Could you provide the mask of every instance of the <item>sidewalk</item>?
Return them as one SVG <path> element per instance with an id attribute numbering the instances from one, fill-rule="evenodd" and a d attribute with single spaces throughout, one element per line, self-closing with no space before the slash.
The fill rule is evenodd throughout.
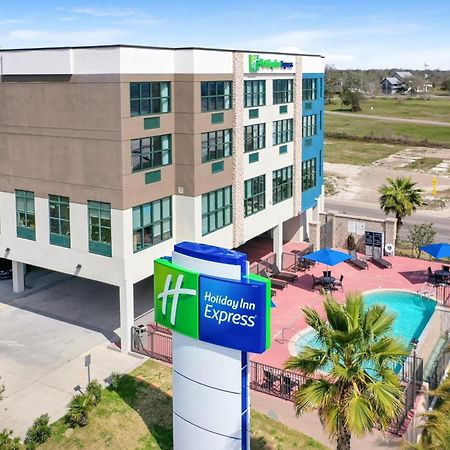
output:
<path id="1" fill-rule="evenodd" d="M 271 418 L 279 421 L 289 427 L 297 430 L 311 437 L 326 446 L 334 448 L 335 444 L 329 440 L 325 433 L 318 417 L 316 413 L 307 413 L 299 417 L 296 417 L 293 403 L 264 394 L 259 392 L 251 391 L 251 402 L 252 408 L 266 415 Z M 391 448 L 399 448 L 403 443 L 402 439 L 387 433 L 384 435 L 380 432 L 376 430 L 372 433 L 363 438 L 352 438 L 351 445 L 352 450 L 373 450 Z M 285 447 L 283 450 L 292 450 Z"/>

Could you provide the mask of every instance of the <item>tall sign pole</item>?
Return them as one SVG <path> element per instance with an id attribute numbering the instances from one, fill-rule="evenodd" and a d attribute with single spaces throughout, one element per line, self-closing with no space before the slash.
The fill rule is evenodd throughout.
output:
<path id="1" fill-rule="evenodd" d="M 173 330 L 173 433 L 175 450 L 249 450 L 249 424 L 250 416 L 248 362 L 248 352 L 261 353 L 268 348 L 270 341 L 270 280 L 248 273 L 248 263 L 245 254 L 219 247 L 187 242 L 176 244 L 171 257 L 155 260 L 155 321 Z"/>

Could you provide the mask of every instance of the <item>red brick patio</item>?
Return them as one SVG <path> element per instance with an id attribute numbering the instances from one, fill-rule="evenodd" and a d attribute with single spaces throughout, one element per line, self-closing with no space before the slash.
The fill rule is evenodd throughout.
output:
<path id="1" fill-rule="evenodd" d="M 305 319 L 301 308 L 305 306 L 313 307 L 324 314 L 323 305 L 323 298 L 319 291 L 311 291 L 312 283 L 312 274 L 320 277 L 327 266 L 317 263 L 311 270 L 297 273 L 299 277 L 293 284 L 289 284 L 284 290 L 278 290 L 274 300 L 276 307 L 272 309 L 271 329 L 272 341 L 271 348 L 262 355 L 253 355 L 252 360 L 280 368 L 290 355 L 288 348 L 289 340 L 300 331 L 306 328 Z M 338 301 L 343 302 L 347 292 L 362 292 L 375 289 L 399 289 L 417 292 L 421 290 L 427 278 L 427 269 L 430 265 L 433 270 L 440 269 L 442 264 L 436 262 L 403 257 L 393 256 L 384 258 L 392 263 L 392 269 L 383 269 L 368 261 L 369 270 L 360 270 L 345 262 L 331 268 L 333 277 L 338 278 L 343 275 L 344 292 L 334 291 L 333 295 Z M 250 262 L 258 261 L 264 256 L 270 254 L 272 241 L 269 239 L 255 241 L 257 246 L 252 246 L 251 242 L 238 249 L 247 253 Z M 308 244 L 288 242 L 284 247 L 285 252 L 304 249 Z M 282 342 L 282 332 L 284 328 L 284 342 Z"/>

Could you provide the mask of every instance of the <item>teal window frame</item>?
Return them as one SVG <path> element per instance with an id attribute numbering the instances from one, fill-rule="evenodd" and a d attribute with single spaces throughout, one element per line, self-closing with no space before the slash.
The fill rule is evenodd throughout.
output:
<path id="1" fill-rule="evenodd" d="M 97 201 L 88 201 L 88 212 L 89 252 L 92 253 L 112 257 L 112 235 L 111 212 L 111 204 Z"/>
<path id="2" fill-rule="evenodd" d="M 154 168 L 173 164 L 172 163 L 172 134 L 166 134 L 164 135 L 160 135 L 140 138 L 131 140 L 131 157 L 132 171 L 133 173 Z"/>
<path id="3" fill-rule="evenodd" d="M 246 218 L 261 211 L 265 209 L 266 205 L 266 188 L 265 175 L 261 175 L 245 181 L 244 186 L 244 214 Z"/>
<path id="4" fill-rule="evenodd" d="M 232 155 L 232 148 L 233 142 L 232 129 L 227 129 L 223 130 L 219 130 L 201 134 L 201 140 L 202 162 L 203 163 L 229 157 Z"/>
<path id="5" fill-rule="evenodd" d="M 153 82 L 130 82 L 130 117 L 167 113 L 171 112 L 171 81 L 157 81 Z"/>
<path id="6" fill-rule="evenodd" d="M 260 123 L 252 125 L 245 126 L 244 131 L 244 152 L 248 152 L 262 149 L 266 147 L 266 123 Z"/>
<path id="7" fill-rule="evenodd" d="M 273 79 L 273 104 L 293 103 L 294 86 L 293 79 Z"/>
<path id="8" fill-rule="evenodd" d="M 69 197 L 49 194 L 49 242 L 53 245 L 70 248 L 70 202 Z"/>
<path id="9" fill-rule="evenodd" d="M 232 186 L 228 186 L 223 188 L 206 193 L 202 195 L 202 236 L 212 233 L 231 224 L 233 219 L 232 216 Z"/>
<path id="10" fill-rule="evenodd" d="M 201 112 L 218 111 L 227 110 L 232 109 L 232 81 L 201 81 Z"/>
<path id="11" fill-rule="evenodd" d="M 244 107 L 253 107 L 264 106 L 266 103 L 266 84 L 265 80 L 244 80 Z"/>
<path id="12" fill-rule="evenodd" d="M 173 230 L 172 215 L 172 197 L 168 196 L 154 201 L 133 207 L 133 249 L 134 253 L 139 252 L 172 238 L 173 237 L 172 228 Z"/>
<path id="13" fill-rule="evenodd" d="M 293 167 L 292 165 L 273 171 L 272 175 L 272 179 L 273 199 L 272 197 L 273 204 L 279 203 L 293 196 Z"/>
<path id="14" fill-rule="evenodd" d="M 282 144 L 293 141 L 293 118 L 290 119 L 285 119 L 273 122 L 273 145 L 277 145 Z"/>
<path id="15" fill-rule="evenodd" d="M 318 132 L 317 125 L 317 114 L 313 114 L 311 115 L 306 115 L 302 117 L 302 138 L 312 137 L 313 136 L 317 135 L 317 130 Z"/>
<path id="16" fill-rule="evenodd" d="M 319 83 L 317 78 L 304 78 L 302 81 L 302 99 L 303 101 L 307 101 L 316 100 L 318 97 L 318 87 Z"/>
<path id="17" fill-rule="evenodd" d="M 22 190 L 15 190 L 16 204 L 16 228 L 17 236 L 25 239 L 34 240 L 36 239 L 35 230 L 36 226 L 35 219 L 35 203 L 34 192 Z"/>
<path id="18" fill-rule="evenodd" d="M 308 160 L 302 161 L 302 191 L 306 191 L 317 186 L 317 158 L 312 158 Z"/>

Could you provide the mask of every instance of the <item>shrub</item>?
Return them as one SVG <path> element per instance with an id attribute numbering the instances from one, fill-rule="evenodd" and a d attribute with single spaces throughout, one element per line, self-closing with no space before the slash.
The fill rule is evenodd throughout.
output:
<path id="1" fill-rule="evenodd" d="M 354 250 L 356 249 L 356 245 L 354 237 L 352 234 L 349 234 L 347 240 L 347 246 L 348 250 Z"/>
<path id="2" fill-rule="evenodd" d="M 27 450 L 34 450 L 38 445 L 43 443 L 47 441 L 51 435 L 51 428 L 49 425 L 49 414 L 44 414 L 39 417 L 34 421 L 32 426 L 27 430 L 25 441 L 26 446 Z"/>
<path id="3" fill-rule="evenodd" d="M 87 386 L 86 391 L 86 393 L 92 396 L 93 400 L 93 404 L 96 405 L 101 402 L 102 394 L 102 387 L 100 383 L 96 380 L 92 380 Z"/>
<path id="4" fill-rule="evenodd" d="M 121 376 L 118 372 L 113 372 L 111 375 L 111 380 L 110 385 L 113 390 L 117 390 L 119 388 Z"/>
<path id="5" fill-rule="evenodd" d="M 76 426 L 85 427 L 88 423 L 88 415 L 91 410 L 93 406 L 93 399 L 92 395 L 88 394 L 76 394 L 72 399 L 69 405 L 69 409 L 66 417 L 68 422 L 72 427 Z"/>
<path id="6" fill-rule="evenodd" d="M 0 449 L 3 450 L 20 450 L 22 446 L 21 447 L 20 439 L 16 437 L 12 437 L 13 433 L 13 431 L 5 428 L 1 431 L 0 432 Z"/>

